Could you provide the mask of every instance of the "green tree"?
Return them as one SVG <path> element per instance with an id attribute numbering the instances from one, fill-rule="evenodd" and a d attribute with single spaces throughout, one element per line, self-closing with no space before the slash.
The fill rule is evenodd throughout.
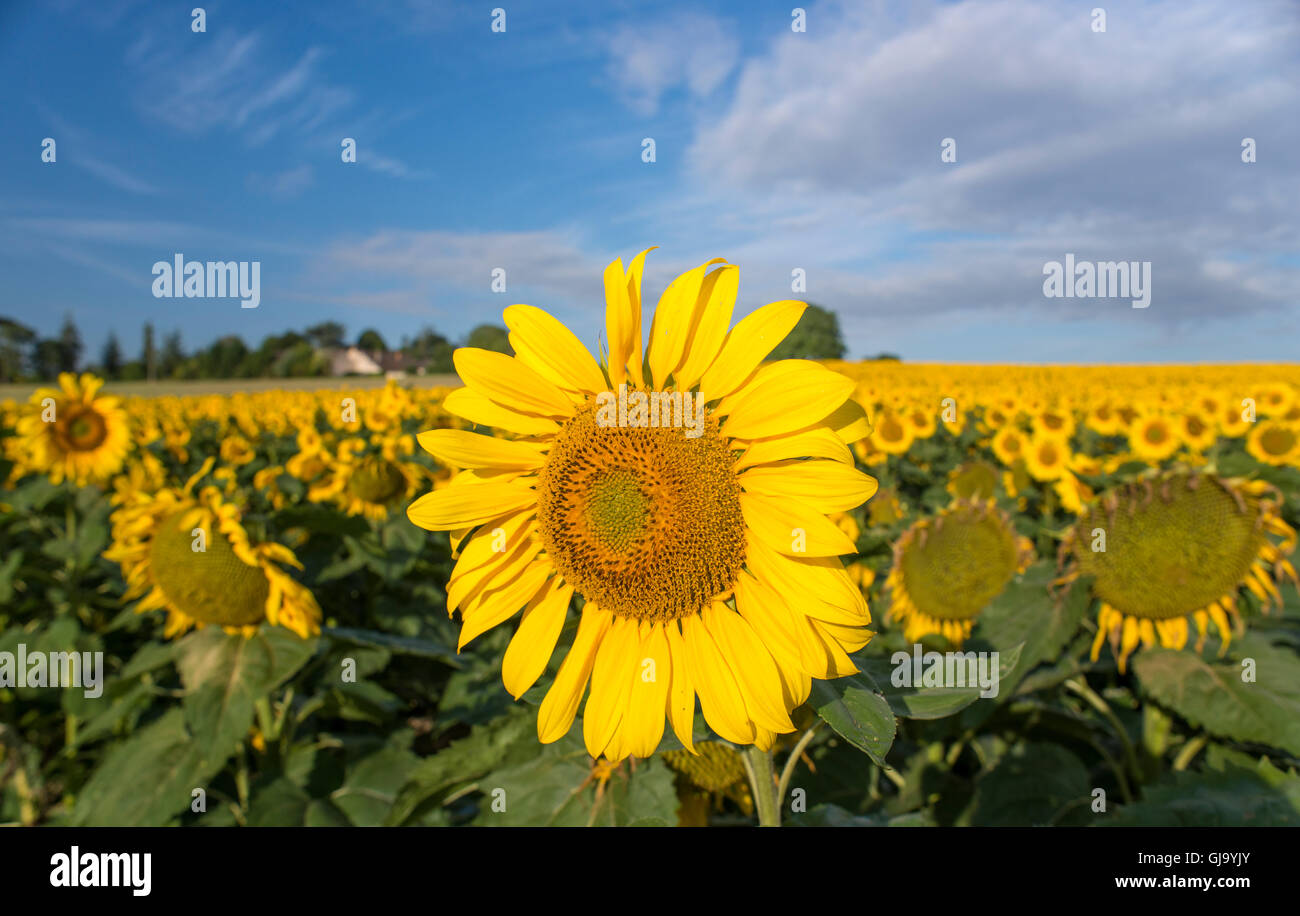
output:
<path id="1" fill-rule="evenodd" d="M 59 334 L 59 372 L 75 372 L 80 362 L 83 347 L 79 333 L 73 320 L 72 316 L 69 312 L 65 318 Z"/>
<path id="2" fill-rule="evenodd" d="M 156 379 L 156 357 L 154 341 L 154 330 L 151 323 L 145 323 L 143 331 L 143 345 L 141 359 L 145 367 L 146 378 L 151 381 Z"/>
<path id="3" fill-rule="evenodd" d="M 185 359 L 180 332 L 175 330 L 164 338 L 161 352 L 158 362 L 158 374 L 164 378 L 172 378 Z"/>
<path id="4" fill-rule="evenodd" d="M 773 360 L 797 358 L 808 359 L 843 359 L 846 350 L 841 334 L 837 315 L 832 311 L 810 303 L 793 330 L 773 351 L 769 358 Z"/>
<path id="5" fill-rule="evenodd" d="M 343 325 L 337 322 L 329 321 L 312 326 L 305 331 L 306 338 L 314 345 L 321 348 L 335 348 L 344 346 L 344 339 L 345 329 Z"/>
<path id="6" fill-rule="evenodd" d="M 32 359 L 34 373 L 40 380 L 50 380 L 56 377 L 62 369 L 64 357 L 64 349 L 61 341 L 54 338 L 47 338 L 37 341 L 34 346 Z"/>
<path id="7" fill-rule="evenodd" d="M 9 382 L 15 381 L 22 373 L 26 361 L 25 352 L 37 338 L 34 330 L 12 319 L 0 316 L 0 381 Z"/>
<path id="8" fill-rule="evenodd" d="M 110 331 L 109 335 L 101 353 L 101 369 L 105 378 L 111 380 L 118 379 L 121 375 L 123 364 L 123 359 L 121 349 L 115 333 Z"/>
<path id="9" fill-rule="evenodd" d="M 363 331 L 358 338 L 356 345 L 360 350 L 371 352 L 386 352 L 388 348 L 383 338 L 377 330 L 371 328 Z"/>
<path id="10" fill-rule="evenodd" d="M 508 342 L 508 332 L 504 327 L 488 324 L 483 324 L 474 328 L 469 334 L 466 340 L 466 346 L 499 352 L 512 356 L 513 351 Z"/>

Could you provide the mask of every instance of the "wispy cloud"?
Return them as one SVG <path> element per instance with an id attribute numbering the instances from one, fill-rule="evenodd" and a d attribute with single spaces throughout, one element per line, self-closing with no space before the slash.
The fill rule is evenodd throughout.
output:
<path id="1" fill-rule="evenodd" d="M 739 57 L 739 43 L 730 27 L 714 17 L 698 13 L 679 13 L 662 22 L 620 26 L 607 39 L 608 74 L 620 92 L 634 109 L 645 115 L 655 114 L 663 97 L 667 92 L 682 89 L 693 99 L 702 99 L 713 93 L 734 70 Z"/>

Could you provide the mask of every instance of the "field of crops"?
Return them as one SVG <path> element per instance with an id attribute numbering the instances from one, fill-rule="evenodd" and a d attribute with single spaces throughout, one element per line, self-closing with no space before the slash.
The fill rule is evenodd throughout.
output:
<path id="1" fill-rule="evenodd" d="M 778 818 L 789 824 L 1300 824 L 1300 606 L 1292 557 L 1300 515 L 1300 366 L 1054 367 L 910 365 L 887 361 L 828 365 L 849 378 L 867 424 L 820 438 L 804 460 L 849 447 L 856 469 L 879 483 L 866 503 L 827 514 L 855 550 L 840 557 L 870 608 L 870 641 L 840 640 L 813 679 L 786 719 L 750 702 L 750 723 L 732 720 L 697 654 L 690 669 L 703 704 L 665 684 L 648 742 L 600 725 L 581 691 L 607 676 L 589 662 L 574 695 L 565 650 L 583 642 L 581 595 L 516 599 L 490 620 L 464 613 L 477 589 L 507 591 L 538 571 L 532 553 L 475 583 L 474 553 L 498 523 L 414 525 L 425 494 L 511 486 L 508 472 L 438 461 L 415 437 L 438 428 L 494 433 L 504 455 L 539 455 L 526 430 L 496 425 L 486 400 L 475 425 L 465 389 L 387 387 L 120 398 L 87 375 L 0 406 L 0 823 L 30 824 L 341 825 L 746 824 Z M 994 665 L 977 683 L 956 684 L 923 653 L 962 650 Z M 81 652 L 83 689 L 59 685 L 58 654 Z M 544 700 L 559 680 L 574 698 L 562 729 Z M 758 427 L 745 438 L 747 462 L 782 468 L 791 455 L 757 456 Z M 816 624 L 823 635 L 849 629 L 829 613 Z M 779 813 L 763 810 L 764 782 L 774 783 Z"/>

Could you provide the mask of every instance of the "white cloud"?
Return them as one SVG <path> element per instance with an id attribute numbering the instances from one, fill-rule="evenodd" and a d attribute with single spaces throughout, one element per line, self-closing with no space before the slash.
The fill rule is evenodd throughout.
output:
<path id="1" fill-rule="evenodd" d="M 734 70 L 739 55 L 739 44 L 728 26 L 715 18 L 696 13 L 682 13 L 658 23 L 626 25 L 615 30 L 607 41 L 608 73 L 618 89 L 636 110 L 647 115 L 655 113 L 663 96 L 672 90 L 683 89 L 694 99 L 708 98 Z"/>

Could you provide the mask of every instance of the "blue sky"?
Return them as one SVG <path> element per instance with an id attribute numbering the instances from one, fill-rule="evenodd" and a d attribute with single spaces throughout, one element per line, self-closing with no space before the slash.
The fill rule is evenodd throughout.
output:
<path id="1" fill-rule="evenodd" d="M 673 274 L 720 255 L 741 266 L 740 314 L 773 299 L 806 298 L 837 310 L 853 357 L 890 349 L 913 361 L 1073 362 L 1295 360 L 1300 322 L 1300 8 L 1292 2 L 1179 2 L 1107 4 L 1106 32 L 1093 31 L 1092 2 L 806 3 L 806 32 L 791 31 L 791 3 L 505 2 L 506 32 L 492 32 L 492 3 L 206 2 L 206 33 L 193 33 L 190 12 L 197 2 L 12 2 L 0 5 L 0 271 L 0 311 L 50 335 L 71 311 L 94 357 L 111 329 L 134 355 L 144 321 L 194 347 L 231 332 L 248 340 L 326 320 L 379 329 L 392 343 L 428 324 L 454 339 L 518 301 L 555 311 L 594 349 L 604 310 L 599 275 L 607 262 L 656 244 L 646 278 L 650 303 Z M 236 300 L 153 298 L 151 266 L 178 253 L 195 260 L 260 260 L 261 307 L 241 310 Z M 1080 260 L 1151 260 L 1152 307 L 1135 311 L 1125 299 L 1045 299 L 1041 268 L 1071 252 Z M 356 139 L 358 162 L 340 161 L 342 138 Z M 957 162 L 939 161 L 943 138 L 957 140 Z M 1242 137 L 1256 139 L 1257 162 L 1241 162 Z M 790 291 L 794 268 L 807 272 L 807 294 Z M 57 161 L 41 162 L 43 138 L 56 139 Z M 506 270 L 507 292 L 489 288 L 496 267 Z M 656 162 L 641 161 L 644 137 L 655 139 Z"/>

